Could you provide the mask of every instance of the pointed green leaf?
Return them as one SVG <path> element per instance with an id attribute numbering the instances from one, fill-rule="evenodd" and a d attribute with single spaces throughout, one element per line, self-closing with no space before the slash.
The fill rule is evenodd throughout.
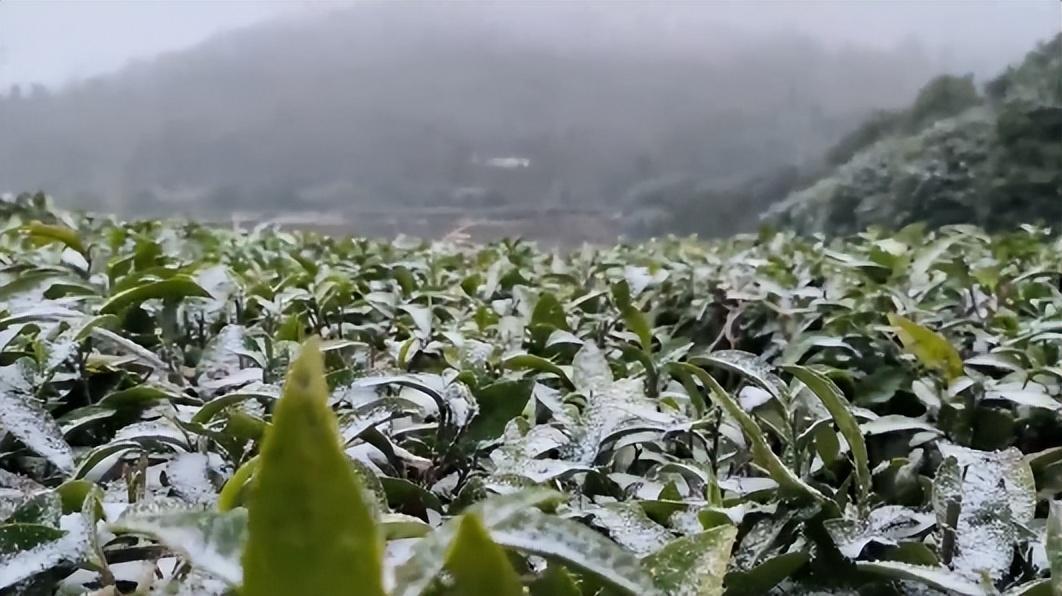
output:
<path id="1" fill-rule="evenodd" d="M 568 331 L 569 329 L 563 307 L 558 300 L 553 294 L 547 292 L 543 292 L 537 302 L 531 316 L 531 325 L 548 325 L 556 329 L 561 330 Z"/>
<path id="2" fill-rule="evenodd" d="M 956 350 L 943 336 L 904 317 L 890 312 L 888 318 L 905 349 L 916 356 L 926 367 L 939 370 L 950 380 L 962 375 L 963 371 L 962 359 Z"/>
<path id="3" fill-rule="evenodd" d="M 395 570 L 396 584 L 390 596 L 420 596 L 444 567 L 447 549 L 457 532 L 458 520 L 450 520 L 419 541 L 413 549 L 412 555 Z M 530 508 L 559 499 L 560 494 L 546 489 L 536 488 L 505 495 L 495 496 L 470 506 L 467 512 L 479 516 L 485 526 L 489 529 Z"/>
<path id="4" fill-rule="evenodd" d="M 454 578 L 453 588 L 459 594 L 488 594 L 500 596 L 521 596 L 523 592 L 519 577 L 510 564 L 504 551 L 492 541 L 479 518 L 473 514 L 462 515 L 456 537 L 449 548 L 446 560 L 446 567 Z"/>
<path id="5" fill-rule="evenodd" d="M 631 299 L 629 286 L 626 281 L 621 281 L 613 286 L 613 300 L 619 311 L 624 323 L 629 330 L 637 335 L 643 350 L 648 354 L 652 349 L 652 328 L 644 313 L 635 305 Z"/>
<path id="6" fill-rule="evenodd" d="M 99 314 L 116 314 L 127 308 L 151 299 L 163 299 L 176 300 L 188 297 L 196 297 L 211 298 L 210 294 L 189 277 L 182 275 L 176 275 L 168 279 L 151 282 L 133 287 L 117 293 L 105 302 L 99 309 Z"/>
<path id="7" fill-rule="evenodd" d="M 316 339 L 310 339 L 291 366 L 281 399 L 276 404 L 272 426 L 265 436 L 253 488 L 254 498 L 249 511 L 249 541 L 243 557 L 244 577 L 243 596 L 269 596 L 277 594 L 313 594 L 382 596 L 382 539 L 353 468 L 342 450 L 334 414 L 327 406 L 328 390 L 324 375 L 324 364 Z"/>
<path id="8" fill-rule="evenodd" d="M 87 255 L 87 250 L 77 231 L 62 225 L 45 224 L 38 221 L 35 221 L 22 227 L 23 232 L 36 243 L 41 244 L 52 242 L 58 242 L 74 250 L 83 255 Z"/>
<path id="9" fill-rule="evenodd" d="M 505 368 L 516 370 L 534 370 L 534 371 L 551 373 L 557 376 L 569 387 L 573 387 L 572 381 L 564 370 L 554 363 L 542 357 L 530 354 L 519 354 L 508 358 L 502 363 Z"/>
<path id="10" fill-rule="evenodd" d="M 835 383 L 824 375 L 805 367 L 795 365 L 783 367 L 786 371 L 793 375 L 806 385 L 820 400 L 829 412 L 849 446 L 855 465 L 855 475 L 861 501 L 866 499 L 871 489 L 871 476 L 867 447 L 858 422 L 851 411 L 851 406 Z"/>

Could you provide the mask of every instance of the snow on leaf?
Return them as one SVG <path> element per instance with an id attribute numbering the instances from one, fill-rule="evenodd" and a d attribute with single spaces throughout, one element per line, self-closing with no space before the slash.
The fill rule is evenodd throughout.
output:
<path id="1" fill-rule="evenodd" d="M 664 527 L 649 519 L 641 507 L 633 503 L 612 503 L 601 507 L 596 507 L 588 510 L 593 516 L 594 525 L 605 529 L 613 540 L 621 546 L 639 556 L 648 555 L 658 550 L 671 540 L 672 536 Z"/>
<path id="2" fill-rule="evenodd" d="M 614 379 L 610 368 L 604 355 L 594 342 L 585 342 L 573 359 L 571 379 L 577 390 L 586 393 L 595 393 L 603 390 L 612 384 Z"/>
<path id="3" fill-rule="evenodd" d="M 774 373 L 772 367 L 761 358 L 751 353 L 738 350 L 724 350 L 711 353 L 691 360 L 693 364 L 701 365 L 706 364 L 725 369 L 743 375 L 750 381 L 784 403 L 787 393 L 784 382 Z"/>
<path id="4" fill-rule="evenodd" d="M 20 361 L 14 364 L 0 369 L 0 429 L 11 434 L 33 451 L 46 458 L 64 472 L 71 472 L 74 467 L 73 451 L 64 438 L 62 431 L 52 416 L 36 401 L 31 384 L 23 370 Z"/>
<path id="5" fill-rule="evenodd" d="M 566 458 L 583 465 L 591 465 L 600 453 L 602 445 L 622 434 L 646 430 L 658 433 L 681 428 L 690 421 L 687 417 L 675 411 L 658 409 L 659 402 L 652 400 L 645 395 L 643 383 L 637 379 L 623 379 L 611 382 L 599 381 L 596 390 L 589 395 L 587 408 L 574 425 L 568 426 L 574 440 L 562 449 Z"/>
<path id="6" fill-rule="evenodd" d="M 116 533 L 134 533 L 148 536 L 183 556 L 194 567 L 212 574 L 232 585 L 239 585 L 243 579 L 240 557 L 247 539 L 247 510 L 240 508 L 221 513 L 186 505 L 174 500 L 160 498 L 138 503 L 128 508 L 109 528 Z"/>
<path id="7" fill-rule="evenodd" d="M 720 596 L 723 592 L 723 581 L 730 559 L 731 549 L 738 530 L 732 526 L 725 525 L 671 541 L 642 561 L 652 576 L 657 587 L 669 596 Z"/>
<path id="8" fill-rule="evenodd" d="M 244 367 L 244 361 L 253 360 L 246 355 L 258 351 L 255 343 L 249 336 L 245 327 L 237 325 L 226 325 L 207 345 L 196 368 L 198 383 L 202 385 L 228 378 L 240 372 Z M 261 381 L 260 371 L 256 379 L 248 379 L 242 382 Z M 229 383 L 221 387 L 209 387 L 213 391 L 235 384 Z"/>
<path id="9" fill-rule="evenodd" d="M 870 511 L 866 519 L 833 519 L 823 523 L 841 554 L 853 560 L 859 557 L 864 547 L 872 542 L 887 545 L 895 545 L 900 541 L 917 535 L 933 526 L 935 522 L 932 514 L 919 512 L 902 506 L 886 505 Z"/>
<path id="10" fill-rule="evenodd" d="M 1062 403 L 1058 402 L 1049 394 L 1044 386 L 1037 383 L 1001 383 L 987 387 L 984 396 L 985 400 L 1005 400 L 1019 405 L 1054 410 L 1062 410 Z"/>
<path id="11" fill-rule="evenodd" d="M 942 433 L 937 427 L 923 420 L 900 415 L 886 415 L 859 425 L 864 435 L 871 436 L 893 432 L 910 431 L 920 431 Z"/>
<path id="12" fill-rule="evenodd" d="M 394 588 L 388 592 L 393 596 L 420 596 L 443 569 L 448 546 L 458 531 L 458 520 L 450 520 L 414 544 L 408 556 L 394 568 Z M 546 502 L 554 501 L 559 497 L 558 493 L 544 489 L 530 489 L 506 495 L 496 496 L 469 507 L 468 512 L 479 516 L 489 531 L 513 517 Z"/>
<path id="13" fill-rule="evenodd" d="M 87 525 L 81 513 L 65 516 L 61 519 L 59 529 L 35 524 L 16 524 L 0 526 L 0 590 L 64 562 L 78 563 L 83 558 L 89 546 L 88 532 L 92 531 Z"/>
<path id="14" fill-rule="evenodd" d="M 1049 504 L 1049 513 L 1047 522 L 1045 546 L 1050 569 L 1052 590 L 1055 594 L 1062 593 L 1062 501 L 1051 500 Z"/>
<path id="15" fill-rule="evenodd" d="M 940 450 L 946 461 L 934 482 L 933 506 L 940 524 L 946 517 L 947 502 L 958 502 L 960 510 L 955 539 L 955 553 L 951 566 L 962 575 L 975 579 L 984 571 L 997 580 L 1010 567 L 1014 546 L 1020 537 L 1018 526 L 1028 524 L 1033 518 L 1036 503 L 1035 484 L 1031 469 L 1017 449 L 993 452 L 980 451 L 950 444 L 940 444 Z M 946 467 L 952 459 L 955 463 L 953 471 Z"/>
<path id="16" fill-rule="evenodd" d="M 216 490 L 210 477 L 209 459 L 207 455 L 198 453 L 182 453 L 174 456 L 165 466 L 165 473 L 172 493 L 188 504 L 210 506 L 217 500 Z"/>
<path id="17" fill-rule="evenodd" d="M 577 522 L 554 516 L 549 516 L 533 509 L 517 513 L 501 523 L 491 527 L 491 536 L 494 541 L 505 547 L 561 561 L 592 574 L 609 585 L 631 594 L 657 594 L 651 578 L 635 556 L 595 531 Z"/>
<path id="18" fill-rule="evenodd" d="M 912 580 L 949 593 L 965 596 L 981 596 L 985 593 L 979 584 L 953 572 L 943 567 L 934 567 L 891 561 L 877 561 L 873 562 L 858 562 L 857 566 L 860 571 L 881 575 L 895 579 Z"/>

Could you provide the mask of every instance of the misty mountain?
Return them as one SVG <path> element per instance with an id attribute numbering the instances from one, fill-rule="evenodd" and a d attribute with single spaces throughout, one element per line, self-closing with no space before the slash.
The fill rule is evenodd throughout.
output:
<path id="1" fill-rule="evenodd" d="M 244 212 L 395 210 L 410 207 L 556 206 L 608 210 L 648 185 L 678 180 L 724 185 L 773 168 L 807 165 L 873 111 L 905 105 L 940 67 L 915 44 L 887 51 L 859 47 L 829 48 L 795 34 L 753 35 L 712 23 L 710 12 L 696 5 L 672 5 L 656 10 L 641 4 L 596 4 L 364 3 L 330 12 L 274 22 L 224 34 L 191 49 L 131 65 L 120 71 L 52 92 L 42 88 L 8 90 L 0 100 L 0 190 L 46 190 L 68 206 L 143 214 L 186 212 L 205 218 Z"/>

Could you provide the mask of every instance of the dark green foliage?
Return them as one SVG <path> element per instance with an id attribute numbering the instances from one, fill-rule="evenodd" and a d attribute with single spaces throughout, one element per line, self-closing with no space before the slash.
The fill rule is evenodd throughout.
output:
<path id="1" fill-rule="evenodd" d="M 805 232 L 851 233 L 875 224 L 896 228 L 919 221 L 935 227 L 952 223 L 974 223 L 991 230 L 1010 229 L 1021 223 L 1038 221 L 1052 226 L 1062 223 L 1062 41 L 1062 35 L 1031 52 L 1021 64 L 987 85 L 987 100 L 980 100 L 969 77 L 939 77 L 924 88 L 909 111 L 879 114 L 846 138 L 826 156 L 837 169 L 802 190 L 793 193 L 769 211 L 768 220 L 779 225 L 794 227 Z"/>

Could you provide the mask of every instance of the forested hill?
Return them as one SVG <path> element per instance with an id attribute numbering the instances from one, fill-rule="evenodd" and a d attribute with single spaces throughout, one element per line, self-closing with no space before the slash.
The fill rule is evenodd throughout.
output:
<path id="1" fill-rule="evenodd" d="M 827 156 L 838 166 L 809 187 L 794 193 L 771 209 L 768 220 L 807 232 L 850 233 L 875 225 L 897 228 L 917 221 L 937 226 L 953 223 L 974 223 L 990 229 L 1002 229 L 1033 221 L 1062 226 L 1062 34 L 1032 50 L 1020 64 L 1011 68 L 987 84 L 982 93 L 966 78 L 940 77 L 925 87 L 910 109 L 877 114 L 839 143 Z"/>
<path id="2" fill-rule="evenodd" d="M 680 5 L 657 11 L 633 4 L 596 12 L 573 4 L 446 4 L 364 3 L 330 13 L 252 27 L 61 90 L 11 89 L 0 97 L 0 191 L 46 190 L 66 206 L 143 215 L 182 212 L 206 218 L 246 210 L 308 209 L 334 211 L 372 207 L 514 205 L 608 206 L 647 187 L 693 179 L 724 184 L 770 168 L 812 161 L 873 110 L 905 105 L 940 65 L 915 43 L 888 51 L 851 47 L 831 49 L 797 35 L 750 35 L 683 14 Z"/>

